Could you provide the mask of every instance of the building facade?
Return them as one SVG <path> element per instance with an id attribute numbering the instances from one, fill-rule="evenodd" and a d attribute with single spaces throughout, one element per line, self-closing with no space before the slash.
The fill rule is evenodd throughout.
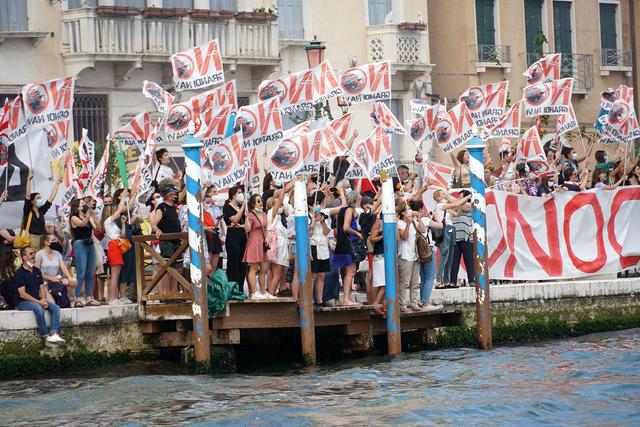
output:
<path id="1" fill-rule="evenodd" d="M 226 80 L 236 79 L 240 105 L 254 103 L 259 82 L 309 67 L 305 48 L 314 37 L 326 44 L 325 56 L 337 70 L 380 60 L 391 60 L 393 71 L 391 109 L 401 121 L 411 118 L 409 99 L 421 98 L 434 102 L 444 97 L 453 102 L 467 87 L 509 79 L 511 100 L 520 99 L 525 82 L 522 72 L 544 52 L 563 52 L 562 76 L 575 78 L 573 103 L 579 123 L 591 129 L 600 103 L 599 92 L 623 83 L 632 85 L 630 0 L 190 0 L 1 0 L 0 9 L 0 99 L 17 94 L 24 84 L 69 75 L 77 77 L 74 111 L 74 135 L 76 140 L 83 126 L 94 141 L 100 140 L 144 109 L 157 115 L 154 105 L 140 94 L 143 80 L 155 80 L 174 94 L 169 55 L 216 38 L 220 40 Z M 349 107 L 354 113 L 354 126 L 363 138 L 372 129 L 368 102 Z M 416 150 L 408 137 L 394 136 L 393 148 L 397 159 L 412 160 Z M 259 19 L 247 12 L 266 10 L 277 9 L 277 16 Z M 311 115 L 300 114 L 284 118 L 288 125 L 308 119 Z M 187 100 L 194 93 L 182 92 L 175 101 Z M 335 116 L 342 110 L 333 100 L 330 105 Z M 447 159 L 439 150 L 433 150 L 439 160 Z M 182 152 L 176 143 L 170 148 L 178 155 Z"/>
<path id="2" fill-rule="evenodd" d="M 561 77 L 574 77 L 573 106 L 579 123 L 591 132 L 600 104 L 600 93 L 609 88 L 616 88 L 621 84 L 632 86 L 632 52 L 631 47 L 630 0 L 450 0 L 446 1 L 428 0 L 431 58 L 436 65 L 432 77 L 434 94 L 455 100 L 467 87 L 505 80 L 510 80 L 510 100 L 520 99 L 527 80 L 522 74 L 531 63 L 540 58 L 541 53 L 556 52 L 562 53 Z M 529 126 L 530 119 L 524 119 L 523 127 Z"/>

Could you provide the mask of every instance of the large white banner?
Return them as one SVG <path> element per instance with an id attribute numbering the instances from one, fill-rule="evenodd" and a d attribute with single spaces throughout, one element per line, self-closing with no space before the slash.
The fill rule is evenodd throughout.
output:
<path id="1" fill-rule="evenodd" d="M 219 47 L 218 40 L 214 39 L 205 44 L 190 49 L 185 51 L 173 54 L 170 59 L 173 70 L 175 87 L 177 91 L 192 90 L 200 89 L 218 84 L 224 82 L 224 75 L 221 55 Z"/>
<path id="2" fill-rule="evenodd" d="M 614 190 L 590 190 L 583 192 L 563 192 L 549 198 L 531 197 L 496 191 L 486 192 L 490 279 L 503 279 L 532 280 L 581 277 L 600 274 L 615 273 L 637 265 L 640 261 L 640 231 L 636 222 L 640 215 L 640 186 L 618 188 Z"/>

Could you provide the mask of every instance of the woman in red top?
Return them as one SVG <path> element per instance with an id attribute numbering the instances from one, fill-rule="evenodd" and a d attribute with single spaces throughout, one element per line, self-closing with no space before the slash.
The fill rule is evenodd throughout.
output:
<path id="1" fill-rule="evenodd" d="M 263 211 L 263 205 L 262 196 L 255 194 L 250 197 L 248 204 L 248 211 L 244 226 L 248 236 L 247 244 L 243 260 L 245 263 L 249 264 L 249 269 L 247 275 L 247 280 L 251 297 L 256 299 L 273 298 L 267 291 L 267 283 L 266 276 L 269 269 L 269 264 L 264 245 L 266 237 L 268 221 L 267 216 Z M 256 288 L 256 274 L 258 274 L 258 278 L 260 289 Z"/>

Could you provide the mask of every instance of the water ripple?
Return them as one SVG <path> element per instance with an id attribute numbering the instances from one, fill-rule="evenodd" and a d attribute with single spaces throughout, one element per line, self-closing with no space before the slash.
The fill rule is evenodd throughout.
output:
<path id="1" fill-rule="evenodd" d="M 0 424 L 17 426 L 60 425 L 275 425 L 289 426 L 312 425 L 461 425 L 640 425 L 640 329 L 616 333 L 593 335 L 581 338 L 535 345 L 504 347 L 488 352 L 467 349 L 406 354 L 395 357 L 375 357 L 282 372 L 259 372 L 211 377 L 182 375 L 178 370 L 167 376 L 167 366 L 129 365 L 82 377 L 15 381 L 0 383 Z"/>

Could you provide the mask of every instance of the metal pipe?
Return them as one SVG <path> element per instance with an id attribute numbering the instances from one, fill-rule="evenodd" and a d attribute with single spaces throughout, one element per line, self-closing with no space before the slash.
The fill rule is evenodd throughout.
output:
<path id="1" fill-rule="evenodd" d="M 394 191 L 391 177 L 384 177 L 382 185 L 383 242 L 384 246 L 385 288 L 385 294 L 387 309 L 387 331 L 388 355 L 394 355 L 401 352 L 400 316 L 397 301 L 396 274 L 396 217 L 395 208 Z"/>
<path id="2" fill-rule="evenodd" d="M 294 202 L 296 253 L 296 265 L 298 273 L 299 293 L 298 303 L 299 305 L 301 336 L 301 342 L 303 362 L 307 365 L 314 365 L 316 361 L 315 324 L 314 318 L 313 295 L 313 280 L 310 267 L 309 238 L 309 223 L 306 188 L 305 183 L 301 178 L 294 183 Z"/>
<path id="3" fill-rule="evenodd" d="M 205 372 L 210 370 L 210 348 L 209 325 L 206 280 L 206 269 L 204 253 L 204 231 L 202 217 L 202 205 L 201 166 L 200 149 L 204 146 L 193 134 L 191 129 L 190 134 L 182 145 L 185 154 L 186 172 L 187 204 L 189 212 L 188 217 L 189 228 L 188 235 L 190 250 L 190 275 L 193 293 L 192 313 L 193 317 L 193 336 L 196 370 Z"/>
<path id="4" fill-rule="evenodd" d="M 483 154 L 486 147 L 484 143 L 477 133 L 475 128 L 475 135 L 467 145 L 469 156 L 469 163 L 471 183 L 471 194 L 474 249 L 474 275 L 476 299 L 477 340 L 479 348 L 489 351 L 492 347 L 492 319 L 490 303 L 490 298 L 487 249 L 486 244 L 486 209 Z"/>

